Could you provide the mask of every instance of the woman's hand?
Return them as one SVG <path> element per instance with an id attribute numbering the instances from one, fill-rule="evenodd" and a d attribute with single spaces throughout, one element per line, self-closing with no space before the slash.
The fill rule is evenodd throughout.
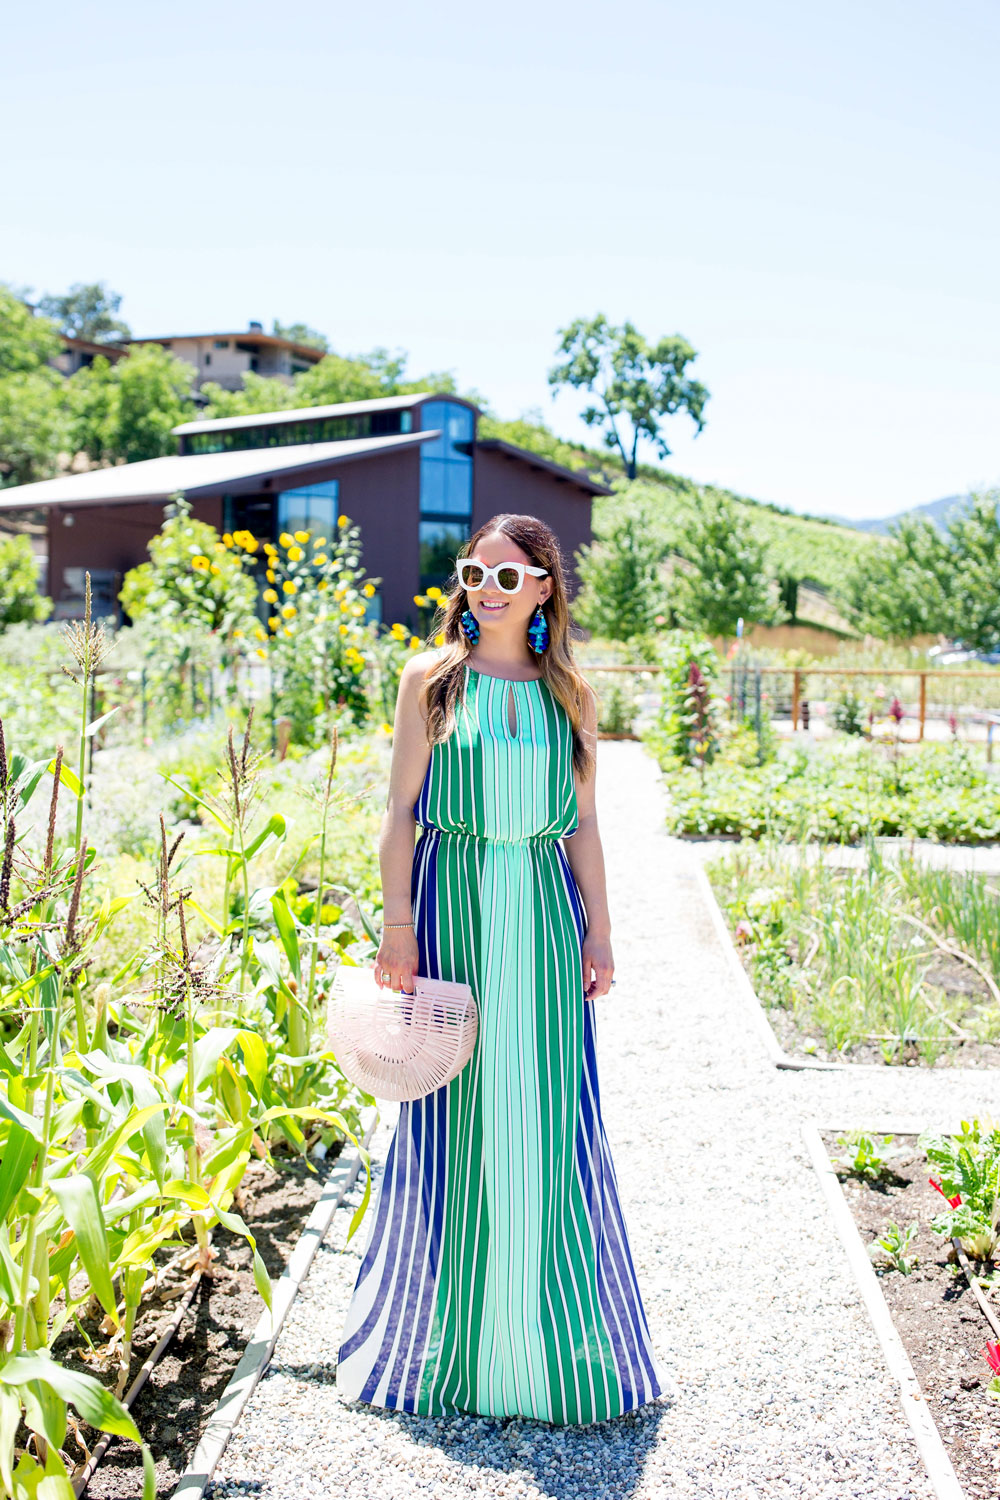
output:
<path id="1" fill-rule="evenodd" d="M 416 936 L 412 929 L 395 928 L 384 931 L 375 961 L 375 979 L 380 988 L 387 988 L 396 992 L 404 990 L 412 994 L 415 988 L 414 979 L 419 961 L 419 951 Z"/>
<path id="2" fill-rule="evenodd" d="M 584 1001 L 593 1000 L 609 993 L 614 972 L 614 966 L 610 938 L 587 932 L 582 947 Z"/>

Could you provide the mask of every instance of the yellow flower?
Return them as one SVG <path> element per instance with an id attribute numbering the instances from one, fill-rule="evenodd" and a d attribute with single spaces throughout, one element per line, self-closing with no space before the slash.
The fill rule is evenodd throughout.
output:
<path id="1" fill-rule="evenodd" d="M 428 600 L 424 595 L 417 595 L 413 596 L 413 602 L 419 607 L 427 606 Z"/>
<path id="2" fill-rule="evenodd" d="M 438 633 L 434 638 L 434 645 L 439 647 L 444 645 L 445 641 L 445 637 L 444 633 Z"/>
<path id="3" fill-rule="evenodd" d="M 266 576 L 268 581 L 272 583 L 275 582 L 276 576 L 273 569 L 269 568 L 266 571 Z"/>
<path id="4" fill-rule="evenodd" d="M 292 627 L 286 625 L 283 629 L 283 633 L 287 636 L 292 636 L 294 632 Z"/>
<path id="5" fill-rule="evenodd" d="M 264 544 L 264 550 L 270 559 L 277 556 L 277 549 L 272 543 L 268 542 Z"/>
<path id="6" fill-rule="evenodd" d="M 297 592 L 298 584 L 293 580 L 288 579 L 284 580 L 282 585 L 283 591 L 287 594 L 293 594 Z"/>
<path id="7" fill-rule="evenodd" d="M 287 548 L 294 545 L 294 537 L 290 534 L 286 532 L 282 532 L 279 537 L 279 541 L 282 547 Z"/>
<path id="8" fill-rule="evenodd" d="M 382 732 L 386 734 L 392 734 L 392 726 L 387 723 L 382 723 L 381 728 Z"/>
<path id="9" fill-rule="evenodd" d="M 234 629 L 233 634 L 233 638 L 242 638 L 243 634 L 243 631 L 238 629 Z"/>
<path id="10" fill-rule="evenodd" d="M 226 549 L 225 544 L 221 541 L 219 541 L 214 544 L 214 549 L 213 549 L 216 553 L 220 552 L 224 552 Z"/>
<path id="11" fill-rule="evenodd" d="M 266 602 L 275 603 L 278 601 L 278 594 L 274 589 L 268 588 L 263 591 L 262 597 Z"/>
<path id="12" fill-rule="evenodd" d="M 342 599 L 346 590 L 342 585 L 334 591 L 334 599 L 338 600 Z"/>
<path id="13" fill-rule="evenodd" d="M 365 613 L 365 607 L 361 604 L 356 604 L 351 607 L 351 612 L 356 617 L 362 617 Z"/>
<path id="14" fill-rule="evenodd" d="M 344 515 L 338 516 L 338 526 L 342 528 L 350 524 L 349 516 Z"/>
<path id="15" fill-rule="evenodd" d="M 297 530 L 294 534 L 295 541 L 301 544 L 305 543 L 309 540 L 310 532 L 305 530 Z"/>
<path id="16" fill-rule="evenodd" d="M 338 628 L 339 632 L 342 636 L 348 634 L 348 625 L 341 623 Z"/>
<path id="17" fill-rule="evenodd" d="M 195 570 L 205 572 L 210 566 L 210 560 L 205 556 L 200 554 L 193 557 L 191 565 Z"/>
<path id="18" fill-rule="evenodd" d="M 318 582 L 316 586 L 318 591 L 326 591 L 328 587 L 328 580 L 323 579 Z"/>
<path id="19" fill-rule="evenodd" d="M 284 605 L 281 610 L 282 617 L 287 620 L 292 618 L 298 613 L 295 605 L 289 603 Z"/>
<path id="20" fill-rule="evenodd" d="M 436 586 L 432 586 L 426 590 L 427 597 L 432 600 L 436 600 L 442 597 L 442 590 Z"/>
<path id="21" fill-rule="evenodd" d="M 345 600 L 341 600 L 340 604 L 340 608 L 341 612 L 346 613 L 350 611 L 350 606 Z"/>
<path id="22" fill-rule="evenodd" d="M 313 543 L 314 547 L 321 547 L 326 545 L 326 537 L 318 537 L 313 539 Z"/>
<path id="23" fill-rule="evenodd" d="M 228 548 L 232 546 L 234 542 L 234 539 L 231 533 L 227 532 L 223 534 L 223 545 Z"/>
<path id="24" fill-rule="evenodd" d="M 391 629 L 391 633 L 395 639 L 400 640 L 404 639 L 408 633 L 405 626 L 397 622 L 392 625 Z"/>
<path id="25" fill-rule="evenodd" d="M 258 627 L 254 630 L 254 637 L 261 641 L 266 641 L 267 638 L 266 633 Z"/>
<path id="26" fill-rule="evenodd" d="M 263 659 L 267 659 L 267 651 L 262 648 L 257 648 L 256 654 Z"/>
<path id="27" fill-rule="evenodd" d="M 409 644 L 411 649 L 416 649 L 421 645 L 420 638 L 415 635 L 411 636 Z"/>
<path id="28" fill-rule="evenodd" d="M 364 584 L 363 592 L 365 596 L 369 598 L 373 597 L 376 591 L 374 585 L 370 583 Z"/>
<path id="29" fill-rule="evenodd" d="M 221 570 L 217 563 L 210 563 L 210 573 L 213 575 L 219 575 L 221 572 Z"/>
<path id="30" fill-rule="evenodd" d="M 247 551 L 252 553 L 257 551 L 259 544 L 257 540 L 249 533 L 245 533 L 244 547 Z"/>
<path id="31" fill-rule="evenodd" d="M 315 565 L 320 566 L 327 562 L 327 555 L 323 553 L 315 554 L 313 561 Z"/>
<path id="32" fill-rule="evenodd" d="M 295 562 L 302 559 L 304 553 L 301 547 L 297 546 L 291 546 L 288 550 L 287 556 L 289 561 Z"/>
<path id="33" fill-rule="evenodd" d="M 272 631 L 276 630 L 280 622 L 279 616 L 270 616 L 268 619 L 268 625 Z"/>

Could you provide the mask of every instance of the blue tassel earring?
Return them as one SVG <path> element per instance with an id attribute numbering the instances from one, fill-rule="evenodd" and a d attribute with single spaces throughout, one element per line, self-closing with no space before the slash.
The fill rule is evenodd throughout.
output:
<path id="1" fill-rule="evenodd" d="M 480 626 L 471 609 L 467 608 L 460 617 L 460 627 L 471 644 L 475 644 L 479 640 Z"/>
<path id="2" fill-rule="evenodd" d="M 547 621 L 540 605 L 539 604 L 528 628 L 528 637 L 531 649 L 537 654 L 544 653 L 549 643 L 549 630 Z"/>

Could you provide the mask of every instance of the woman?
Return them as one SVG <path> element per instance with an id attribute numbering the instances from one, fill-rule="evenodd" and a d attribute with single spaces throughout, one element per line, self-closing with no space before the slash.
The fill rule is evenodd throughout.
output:
<path id="1" fill-rule="evenodd" d="M 463 1412 L 581 1424 L 621 1415 L 669 1390 L 669 1378 L 656 1360 L 636 1279 L 600 1110 L 595 1049 L 595 1003 L 614 983 L 603 855 L 595 814 L 595 696 L 573 663 L 563 565 L 554 532 L 535 517 L 503 513 L 480 527 L 457 562 L 457 583 L 443 606 L 444 647 L 409 659 L 399 686 L 389 793 L 380 846 L 385 919 L 375 976 L 381 986 L 412 991 L 414 974 L 468 982 L 480 1008 L 475 1055 L 455 1079 L 427 1097 L 401 1104 L 339 1350 L 336 1385 L 343 1396 L 380 1407 L 433 1416 Z"/>

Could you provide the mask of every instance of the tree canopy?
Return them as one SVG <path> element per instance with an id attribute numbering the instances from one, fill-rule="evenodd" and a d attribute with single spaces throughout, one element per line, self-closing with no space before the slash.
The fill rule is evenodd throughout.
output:
<path id="1" fill-rule="evenodd" d="M 171 429 L 195 414 L 191 390 L 195 372 L 192 366 L 156 344 L 135 346 L 128 357 L 112 364 L 101 355 L 69 381 L 66 396 L 70 417 L 70 433 L 73 451 L 85 451 L 94 462 L 134 461 L 162 456 L 177 451 Z"/>
<path id="2" fill-rule="evenodd" d="M 577 319 L 559 333 L 558 352 L 566 357 L 550 369 L 548 379 L 553 388 L 568 386 L 590 392 L 596 400 L 581 413 L 584 423 L 600 430 L 606 447 L 620 454 L 628 479 L 637 477 L 639 442 L 648 441 L 662 459 L 670 453 L 663 431 L 663 418 L 685 411 L 696 424 L 697 433 L 704 429 L 704 408 L 710 394 L 702 384 L 685 376 L 686 367 L 698 354 L 681 335 L 666 336 L 651 345 L 628 320 L 620 326 L 612 325 L 602 313 L 590 319 Z"/>
<path id="3" fill-rule="evenodd" d="M 325 352 L 329 351 L 329 342 L 326 336 L 302 322 L 286 324 L 274 319 L 272 329 L 273 336 L 289 340 L 297 343 L 314 347 Z"/>
<path id="4" fill-rule="evenodd" d="M 41 297 L 38 306 L 40 311 L 53 320 L 64 335 L 93 342 L 115 342 L 131 338 L 130 326 L 116 316 L 123 298 L 102 282 L 90 283 L 74 283 L 65 294 Z"/>
<path id="5" fill-rule="evenodd" d="M 1000 523 L 998 519 L 999 489 L 971 493 L 968 507 L 952 513 L 944 531 L 926 517 L 903 516 L 890 527 L 889 536 L 859 560 L 847 584 L 847 597 L 859 627 L 882 638 L 901 640 L 923 635 L 943 635 L 976 650 L 994 650 L 1000 645 Z"/>
<path id="6" fill-rule="evenodd" d="M 775 598 L 765 547 L 757 537 L 745 513 L 723 494 L 709 494 L 678 542 L 678 549 L 687 566 L 675 572 L 671 606 L 682 624 L 711 636 L 734 637 L 740 617 L 748 623 L 771 624 L 780 622 L 785 612 Z"/>

